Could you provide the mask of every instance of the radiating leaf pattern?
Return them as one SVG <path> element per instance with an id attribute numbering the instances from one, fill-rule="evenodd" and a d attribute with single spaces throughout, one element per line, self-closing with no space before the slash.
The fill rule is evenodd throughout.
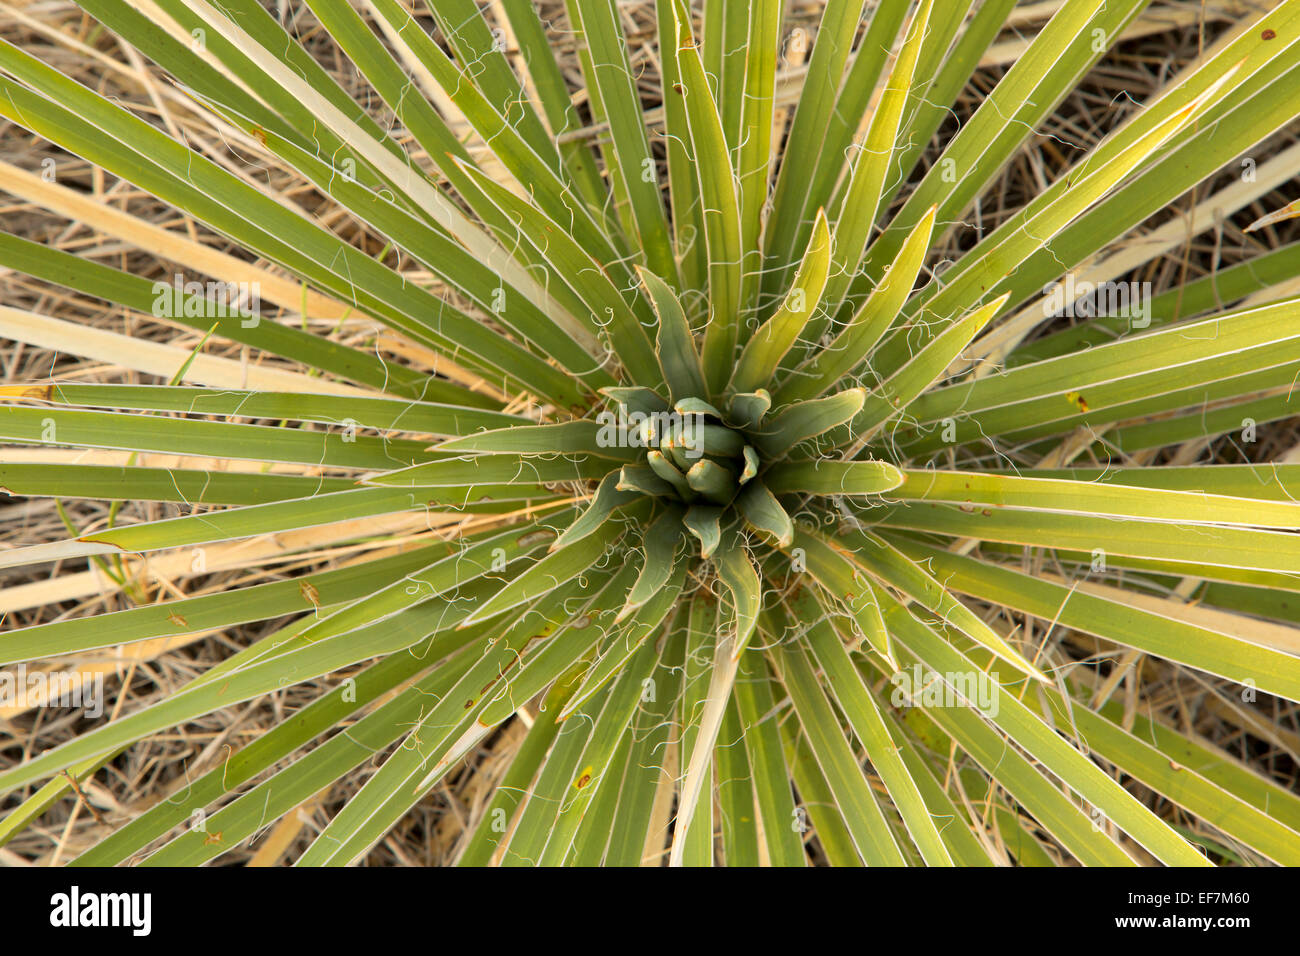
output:
<path id="1" fill-rule="evenodd" d="M 213 137 L 235 137 L 389 241 L 376 257 L 235 162 L 219 163 L 155 119 L 79 83 L 39 56 L 0 41 L 0 117 L 133 184 L 235 244 L 250 262 L 177 245 L 174 262 L 223 282 L 267 279 L 257 312 L 199 286 L 162 294 L 144 276 L 13 236 L 0 236 L 0 267 L 205 335 L 197 348 L 131 348 L 130 338 L 0 306 L 0 337 L 113 362 L 153 382 L 19 381 L 0 387 L 0 486 L 11 496 L 158 502 L 167 511 L 0 553 L 2 567 L 90 561 L 127 591 L 127 563 L 262 541 L 299 550 L 305 575 L 187 596 L 182 572 L 170 598 L 90 618 L 59 618 L 4 633 L 0 653 L 9 665 L 282 619 L 289 621 L 153 705 L 121 713 L 0 771 L 0 844 L 32 825 L 128 747 L 185 722 L 298 683 L 354 673 L 155 807 L 121 812 L 77 865 L 195 865 L 219 857 L 372 761 L 372 770 L 292 862 L 343 866 L 360 859 L 486 741 L 510 741 L 456 847 L 459 865 L 887 865 L 1300 863 L 1300 798 L 1183 728 L 1147 715 L 1136 703 L 1143 660 L 1160 659 L 1226 685 L 1300 703 L 1300 464 L 1202 465 L 1157 451 L 1290 416 L 1300 339 L 1292 246 L 1154 299 L 1142 324 L 1103 314 L 1064 328 L 1042 304 L 1045 286 L 1094 266 L 1097 253 L 1125 245 L 1148 217 L 1290 122 L 1300 101 L 1300 2 L 1283 1 L 1199 59 L 941 271 L 937 251 L 975 202 L 1146 4 L 1064 0 L 969 119 L 921 165 L 922 152 L 1014 5 L 827 0 L 806 62 L 794 72 L 785 5 L 774 0 L 658 0 L 639 30 L 616 0 L 566 0 L 543 15 L 527 0 L 305 0 L 373 101 L 360 105 L 257 0 L 80 1 L 86 13 L 165 72 Z M 7 190 L 161 256 L 149 225 L 16 171 Z M 415 536 L 418 546 L 327 568 L 332 548 L 386 534 Z M 305 316 L 372 321 L 390 337 L 363 348 L 309 327 Z M 203 353 L 210 336 L 273 362 L 253 375 Z M 1109 675 L 1078 665 L 1084 644 L 1124 663 Z M 1296 216 L 1294 201 L 1249 225 L 1259 233 Z"/>

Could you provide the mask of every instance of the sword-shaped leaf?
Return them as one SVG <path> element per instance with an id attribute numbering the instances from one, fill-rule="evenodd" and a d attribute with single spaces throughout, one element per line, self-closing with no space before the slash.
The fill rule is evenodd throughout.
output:
<path id="1" fill-rule="evenodd" d="M 747 430 L 757 429 L 762 423 L 765 416 L 772 405 L 772 395 L 765 389 L 760 388 L 750 393 L 739 393 L 731 396 L 728 407 L 728 416 L 731 422 L 740 428 Z"/>
<path id="2" fill-rule="evenodd" d="M 679 400 L 691 397 L 701 397 L 709 394 L 690 325 L 677 297 L 669 286 L 655 274 L 644 268 L 637 268 L 640 279 L 648 294 L 659 325 L 656 344 L 656 353 L 664 378 L 674 399 Z"/>
<path id="3" fill-rule="evenodd" d="M 674 567 L 678 549 L 683 533 L 683 508 L 669 507 L 654 521 L 643 538 L 644 558 L 636 580 L 615 620 L 620 622 L 638 609 L 660 591 L 668 581 Z"/>
<path id="4" fill-rule="evenodd" d="M 431 451 L 448 454 L 512 454 L 531 455 L 586 454 L 622 461 L 634 462 L 640 458 L 639 449 L 630 446 L 630 438 L 625 430 L 589 419 L 553 424 L 517 426 L 484 431 L 448 440 L 431 447 Z"/>
<path id="5" fill-rule="evenodd" d="M 826 285 L 831 262 L 831 235 L 824 210 L 819 209 L 809 242 L 791 286 L 777 311 L 752 334 L 742 352 L 731 377 L 729 388 L 735 392 L 744 393 L 770 384 L 774 373 L 787 353 L 793 348 L 817 311 Z"/>
<path id="6" fill-rule="evenodd" d="M 707 500 L 719 505 L 728 505 L 735 496 L 738 486 L 737 474 L 727 468 L 709 459 L 702 459 L 691 466 L 686 475 L 687 482 L 692 490 L 699 493 Z"/>
<path id="7" fill-rule="evenodd" d="M 893 587 L 988 649 L 994 654 L 1043 683 L 1050 683 L 1050 678 L 1022 655 L 969 608 L 950 594 L 943 584 L 918 564 L 876 535 L 868 531 L 843 533 L 839 538 L 843 546 L 857 549 L 852 560 L 885 583 Z"/>
<path id="8" fill-rule="evenodd" d="M 918 396 L 942 376 L 951 363 L 1006 303 L 1009 294 L 1005 294 L 980 307 L 930 340 L 908 361 L 866 395 L 862 411 L 853 418 L 851 429 L 856 436 L 849 457 L 856 453 L 887 420 L 904 409 Z"/>
<path id="9" fill-rule="evenodd" d="M 691 500 L 693 496 L 693 491 L 687 480 L 686 475 L 660 451 L 652 450 L 646 454 L 650 469 L 659 480 L 667 485 L 670 491 L 674 492 L 685 500 Z"/>
<path id="10" fill-rule="evenodd" d="M 750 432 L 751 442 L 764 457 L 771 459 L 782 455 L 800 442 L 822 434 L 853 419 L 862 410 L 866 395 L 865 389 L 851 388 L 832 396 L 791 404 L 766 421 L 758 431 Z"/>
<path id="11" fill-rule="evenodd" d="M 736 499 L 736 506 L 740 513 L 749 524 L 764 535 L 772 539 L 777 547 L 783 549 L 789 546 L 793 539 L 793 525 L 788 514 L 762 480 L 754 480 L 745 484 Z"/>
<path id="12" fill-rule="evenodd" d="M 643 495 L 636 491 L 619 489 L 620 473 L 611 471 L 601 481 L 587 509 L 553 541 L 548 550 L 554 552 L 575 542 L 593 533 L 611 516 L 615 509 L 641 499 Z"/>
<path id="13" fill-rule="evenodd" d="M 627 622 L 619 626 L 610 634 L 601 650 L 586 672 L 578 688 L 556 718 L 562 722 L 573 714 L 613 678 L 651 635 L 656 633 L 677 611 L 677 599 L 685 582 L 688 560 L 684 557 L 676 561 L 667 584 L 663 587 L 635 612 Z"/>
<path id="14" fill-rule="evenodd" d="M 461 626 L 466 626 L 489 619 L 519 605 L 532 601 L 589 570 L 627 530 L 621 522 L 604 522 L 591 534 L 560 550 L 549 553 L 526 570 L 510 580 L 488 600 L 475 609 Z M 627 513 L 628 518 L 644 517 L 649 505 L 633 505 Z"/>
<path id="15" fill-rule="evenodd" d="M 748 644 L 756 628 L 761 602 L 761 580 L 738 531 L 733 526 L 723 537 L 722 543 L 711 557 L 720 579 L 731 596 L 730 644 L 732 661 L 736 660 Z"/>
<path id="16" fill-rule="evenodd" d="M 866 301 L 834 339 L 818 351 L 802 366 L 790 372 L 777 392 L 776 400 L 781 404 L 818 397 L 864 362 L 886 331 L 890 328 L 910 294 L 928 251 L 934 222 L 933 206 L 912 231 L 904 245 Z"/>
<path id="17" fill-rule="evenodd" d="M 701 557 L 707 559 L 713 555 L 721 540 L 720 520 L 724 510 L 716 506 L 696 504 L 688 508 L 683 520 L 687 530 L 699 540 L 701 547 Z"/>
<path id="18" fill-rule="evenodd" d="M 877 461 L 838 461 L 816 460 L 812 461 L 786 461 L 775 464 L 764 474 L 764 481 L 775 495 L 796 492 L 830 496 L 883 494 L 900 486 L 904 480 L 904 473 L 889 463 Z"/>
<path id="19" fill-rule="evenodd" d="M 702 362 L 711 397 L 721 392 L 730 376 L 741 318 L 742 254 L 737 187 L 721 119 L 692 31 L 689 11 L 682 0 L 665 0 L 672 4 L 676 30 L 676 59 L 680 73 L 678 87 L 664 94 L 684 101 L 703 213 L 705 239 L 708 255 L 708 286 L 709 318 L 702 351 Z"/>
<path id="20" fill-rule="evenodd" d="M 677 498 L 678 492 L 675 485 L 661 477 L 652 467 L 644 465 L 625 465 L 620 469 L 619 490 L 635 490 L 647 495 Z M 659 454 L 656 452 L 650 452 L 651 456 Z"/>
<path id="21" fill-rule="evenodd" d="M 882 615 L 879 596 L 865 572 L 843 553 L 841 548 L 827 542 L 818 535 L 800 526 L 795 526 L 794 547 L 802 550 L 808 572 L 821 584 L 830 603 L 845 610 L 854 622 L 860 640 L 864 638 L 871 647 L 895 671 L 898 665 Z"/>
<path id="22" fill-rule="evenodd" d="M 857 148 L 847 188 L 837 212 L 835 227 L 836 248 L 834 262 L 825 292 L 826 311 L 829 316 L 835 315 L 864 255 L 885 190 L 887 177 L 895 172 L 894 156 L 904 145 L 899 135 L 921 47 L 926 40 L 934 0 L 922 0 L 913 16 L 905 41 L 872 114 L 868 130 Z M 810 339 L 820 338 L 826 326 L 826 319 L 818 319 L 809 328 Z"/>

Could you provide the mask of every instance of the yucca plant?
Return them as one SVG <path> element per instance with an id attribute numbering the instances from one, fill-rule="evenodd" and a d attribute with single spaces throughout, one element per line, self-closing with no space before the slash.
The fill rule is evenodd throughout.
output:
<path id="1" fill-rule="evenodd" d="M 1207 440 L 1288 417 L 1300 344 L 1300 300 L 1278 287 L 1300 266 L 1300 247 L 1283 245 L 1148 301 L 1070 321 L 1080 289 L 1135 275 L 1212 224 L 1153 231 L 1143 224 L 1291 122 L 1300 102 L 1300 3 L 1284 2 L 1231 33 L 1121 120 L 987 233 L 968 223 L 982 196 L 1147 6 L 1144 0 L 1064 0 L 955 133 L 935 134 L 1015 7 L 1014 0 L 827 0 L 814 29 L 794 28 L 780 0 L 658 0 L 639 22 L 615 0 L 497 3 L 304 0 L 315 22 L 357 72 L 350 89 L 256 0 L 78 0 L 99 26 L 171 76 L 154 89 L 188 117 L 184 131 L 69 78 L 35 52 L 0 44 L 0 116 L 166 203 L 235 245 L 228 255 L 11 165 L 4 189 L 185 269 L 125 270 L 12 235 L 0 236 L 0 265 L 178 331 L 175 346 L 4 306 L 0 335 L 144 375 L 153 385 L 56 376 L 4 386 L 0 483 L 11 495 L 115 501 L 64 540 L 0 551 L 4 564 L 89 574 L 124 603 L 112 613 L 58 616 L 2 635 L 3 661 L 90 679 L 194 636 L 280 622 L 162 700 L 118 710 L 41 753 L 6 744 L 0 841 L 73 806 L 153 735 L 300 683 L 319 695 L 145 807 L 108 807 L 76 864 L 199 864 L 240 847 L 338 784 L 361 779 L 289 856 L 302 866 L 356 862 L 448 778 L 481 777 L 451 858 L 462 864 L 1298 864 L 1300 803 L 1283 766 L 1270 778 L 1161 711 L 1153 688 L 1189 683 L 1237 727 L 1288 752 L 1300 688 L 1298 464 L 1205 464 Z M 1296 170 L 1290 153 L 1214 198 L 1226 216 L 1264 199 Z M 197 594 L 214 569 L 252 566 L 247 576 Z M 207 351 L 238 342 L 243 361 Z M 1270 240 L 1283 208 L 1255 230 Z M 352 223 L 384 248 L 348 238 Z M 345 215 L 315 219 L 320 200 Z"/>

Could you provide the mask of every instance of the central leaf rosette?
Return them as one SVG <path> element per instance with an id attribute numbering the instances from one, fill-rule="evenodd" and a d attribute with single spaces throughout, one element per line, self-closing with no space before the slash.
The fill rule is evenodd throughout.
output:
<path id="1" fill-rule="evenodd" d="M 646 461 L 651 474 L 626 469 L 619 489 L 676 497 L 685 504 L 704 502 L 723 507 L 730 506 L 744 488 L 758 474 L 760 458 L 740 423 L 727 420 L 722 413 L 703 399 L 688 398 L 680 401 L 670 410 L 645 413 L 635 411 L 624 421 L 617 421 L 613 413 L 603 412 L 598 418 L 603 427 L 599 438 L 605 445 L 630 438 L 635 444 L 646 449 Z"/>
<path id="2" fill-rule="evenodd" d="M 484 619 L 600 560 L 613 546 L 640 553 L 639 572 L 616 619 L 644 640 L 643 625 L 662 618 L 705 560 L 731 598 L 729 631 L 738 654 L 755 632 L 765 578 L 784 577 L 783 568 L 807 569 L 841 593 L 865 593 L 869 586 L 824 535 L 817 519 L 839 514 L 826 498 L 881 495 L 903 483 L 902 473 L 893 465 L 864 456 L 872 436 L 931 379 L 904 368 L 867 390 L 849 376 L 880 339 L 891 313 L 874 311 L 870 301 L 834 333 L 823 301 L 831 270 L 831 235 L 821 212 L 784 297 L 742 344 L 710 322 L 694 330 L 678 295 L 655 272 L 637 269 L 655 323 L 630 320 L 617 330 L 645 344 L 617 350 L 616 384 L 599 388 L 604 401 L 578 419 L 552 424 L 520 424 L 456 438 L 435 447 L 441 453 L 476 456 L 474 470 L 506 480 L 526 469 L 547 487 L 573 482 L 585 485 L 586 506 L 570 520 L 556 518 L 558 533 L 546 556 L 470 615 L 468 622 Z M 892 657 L 874 599 L 859 607 L 862 631 L 887 660 Z M 941 337 L 917 355 L 927 370 L 945 368 L 960 346 Z M 814 520 L 796 527 L 793 514 L 809 514 Z"/>
<path id="3" fill-rule="evenodd" d="M 927 0 L 871 123 L 868 139 L 831 206 L 792 214 L 779 187 L 766 214 L 762 194 L 741 187 L 685 4 L 669 3 L 677 81 L 664 91 L 668 115 L 679 109 L 698 193 L 681 196 L 680 212 L 698 208 L 702 230 L 678 259 L 670 242 L 652 241 L 642 257 L 624 257 L 557 195 L 558 221 L 481 172 L 463 170 L 506 217 L 535 225 L 518 236 L 552 267 L 549 286 L 570 304 L 566 325 L 544 341 L 524 334 L 537 378 L 562 377 L 563 367 L 580 373 L 581 387 L 519 389 L 547 400 L 534 408 L 547 425 L 522 420 L 444 442 L 433 449 L 450 457 L 423 465 L 424 480 L 474 480 L 484 487 L 537 482 L 539 512 L 554 538 L 548 552 L 471 612 L 464 624 L 486 622 L 596 568 L 618 567 L 615 599 L 623 601 L 580 685 L 560 714 L 566 717 L 619 672 L 632 652 L 676 614 L 679 598 L 704 590 L 700 605 L 719 597 L 717 634 L 738 657 L 756 632 L 766 590 L 787 591 L 791 572 L 804 573 L 816 600 L 851 615 L 855 633 L 893 669 L 898 665 L 883 617 L 893 590 L 924 595 L 919 601 L 1028 674 L 1037 670 L 976 616 L 967 615 L 925 568 L 868 528 L 841 525 L 856 501 L 873 505 L 906 482 L 901 469 L 872 457 L 896 446 L 881 434 L 893 422 L 906 431 L 916 400 L 940 379 L 1013 294 L 956 310 L 936 291 L 920 312 L 907 308 L 935 236 L 937 205 L 919 214 L 889 254 L 865 268 L 875 211 L 892 173 L 890 144 L 901 123 L 930 7 Z M 745 138 L 758 152 L 748 161 L 741 143 L 740 169 L 765 160 L 768 147 L 756 137 Z M 659 201 L 655 180 L 623 176 L 624 186 L 646 185 L 647 204 Z M 633 212 L 647 239 L 667 234 Z M 781 178 L 816 173 L 782 161 Z M 872 554 L 870 569 L 857 555 Z"/>
<path id="4" fill-rule="evenodd" d="M 623 465 L 603 497 L 611 506 L 645 496 L 660 501 L 698 541 L 700 556 L 711 557 L 734 518 L 779 550 L 792 545 L 795 527 L 778 493 L 790 499 L 798 489 L 797 469 L 779 467 L 790 446 L 833 422 L 840 425 L 862 406 L 861 391 L 855 389 L 787 416 L 768 417 L 773 401 L 766 389 L 727 395 L 722 407 L 690 394 L 670 404 L 655 390 L 643 387 L 605 389 L 614 407 L 598 413 L 596 443 L 600 448 L 640 450 L 634 462 Z"/>

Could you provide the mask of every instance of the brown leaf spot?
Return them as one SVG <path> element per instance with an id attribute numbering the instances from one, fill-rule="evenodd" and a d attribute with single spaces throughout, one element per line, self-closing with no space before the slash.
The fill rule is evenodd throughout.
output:
<path id="1" fill-rule="evenodd" d="M 1276 38 L 1276 32 L 1271 29 L 1265 29 L 1261 34 L 1261 39 L 1267 41 Z"/>

